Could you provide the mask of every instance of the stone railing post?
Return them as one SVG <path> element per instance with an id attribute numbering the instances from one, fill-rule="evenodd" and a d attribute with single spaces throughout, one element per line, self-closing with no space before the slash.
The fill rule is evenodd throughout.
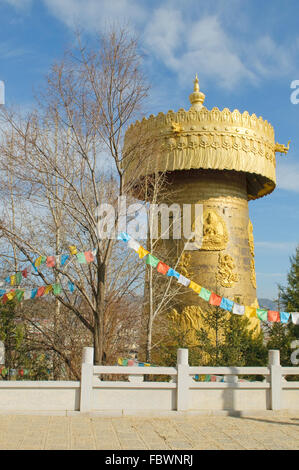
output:
<path id="1" fill-rule="evenodd" d="M 93 374 L 93 370 L 94 348 L 90 347 L 84 347 L 83 350 L 81 370 L 80 399 L 80 412 L 88 412 L 92 410 L 92 392 Z"/>
<path id="2" fill-rule="evenodd" d="M 282 372 L 280 364 L 280 350 L 268 350 L 268 360 L 270 371 L 270 394 L 271 410 L 281 410 L 282 382 Z"/>
<path id="3" fill-rule="evenodd" d="M 189 406 L 189 387 L 190 379 L 189 374 L 188 353 L 188 349 L 178 349 L 177 352 L 177 411 L 183 411 L 188 410 Z"/>

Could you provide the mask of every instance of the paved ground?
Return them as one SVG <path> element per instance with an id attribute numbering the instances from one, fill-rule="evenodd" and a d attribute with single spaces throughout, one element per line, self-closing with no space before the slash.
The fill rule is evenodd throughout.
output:
<path id="1" fill-rule="evenodd" d="M 152 450 L 171 449 L 189 450 L 196 449 L 216 450 L 221 449 L 299 449 L 299 416 L 260 417 L 256 416 L 242 418 L 238 417 L 204 416 L 173 417 L 157 418 L 135 417 L 121 417 L 117 418 L 78 416 L 56 416 L 0 415 L 0 450 L 19 449 L 55 449 L 71 450 L 88 449 L 92 450 L 101 449 L 117 450 L 122 449 L 148 449 Z"/>

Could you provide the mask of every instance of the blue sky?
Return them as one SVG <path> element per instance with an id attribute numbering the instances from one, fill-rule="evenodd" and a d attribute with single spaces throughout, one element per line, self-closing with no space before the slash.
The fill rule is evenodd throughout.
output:
<path id="1" fill-rule="evenodd" d="M 249 203 L 250 215 L 254 228 L 258 296 L 272 298 L 277 296 L 277 283 L 285 283 L 290 258 L 299 242 L 299 162 L 298 158 L 299 140 L 299 106 L 291 103 L 291 82 L 299 79 L 299 35 L 298 28 L 299 4 L 297 0 L 210 0 L 143 1 L 136 0 L 0 0 L 0 79 L 6 82 L 6 102 L 26 109 L 31 107 L 35 90 L 42 86 L 44 77 L 50 65 L 61 58 L 64 50 L 73 43 L 73 26 L 79 26 L 89 38 L 112 21 L 126 21 L 139 34 L 141 48 L 144 55 L 144 67 L 152 86 L 145 110 L 146 115 L 189 107 L 188 96 L 192 90 L 194 75 L 198 73 L 201 89 L 206 95 L 205 105 L 209 110 L 213 107 L 246 110 L 268 120 L 274 126 L 276 141 L 286 144 L 291 139 L 291 147 L 287 156 L 277 155 L 277 187 L 271 195 Z"/>

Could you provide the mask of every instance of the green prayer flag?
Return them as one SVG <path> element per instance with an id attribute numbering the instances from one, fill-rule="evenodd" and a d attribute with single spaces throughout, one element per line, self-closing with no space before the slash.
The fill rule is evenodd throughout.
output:
<path id="1" fill-rule="evenodd" d="M 211 295 L 211 291 L 207 290 L 209 289 L 202 288 L 199 294 L 199 298 L 200 297 L 205 300 L 208 301 L 209 301 Z"/>
<path id="2" fill-rule="evenodd" d="M 86 258 L 84 252 L 80 252 L 82 253 L 77 253 L 76 256 L 79 263 L 87 263 Z"/>
<path id="3" fill-rule="evenodd" d="M 23 277 L 21 272 L 17 272 L 16 275 L 16 285 L 20 285 L 22 281 L 22 279 Z"/>
<path id="4" fill-rule="evenodd" d="M 259 309 L 256 310 L 258 318 L 261 320 L 266 322 L 267 320 L 267 310 Z"/>
<path id="5" fill-rule="evenodd" d="M 54 295 L 59 295 L 62 291 L 62 289 L 61 284 L 56 283 L 58 284 L 53 284 L 52 286 Z"/>
<path id="6" fill-rule="evenodd" d="M 18 301 L 21 301 L 23 297 L 24 293 L 24 291 L 22 290 L 17 290 L 15 296 Z"/>
<path id="7" fill-rule="evenodd" d="M 146 258 L 146 264 L 147 264 L 155 268 L 155 266 L 156 268 L 159 262 L 159 259 L 154 256 L 150 254 L 148 254 Z"/>
<path id="8" fill-rule="evenodd" d="M 41 256 L 41 264 L 44 264 L 46 262 L 47 258 L 46 256 Z"/>

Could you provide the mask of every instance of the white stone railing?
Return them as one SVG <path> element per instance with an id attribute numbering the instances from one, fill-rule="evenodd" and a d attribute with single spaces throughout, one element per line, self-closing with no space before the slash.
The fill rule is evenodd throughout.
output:
<path id="1" fill-rule="evenodd" d="M 299 409 L 299 382 L 288 382 L 283 378 L 287 375 L 299 375 L 299 367 L 281 367 L 279 361 L 279 351 L 275 350 L 269 351 L 269 367 L 190 367 L 188 363 L 188 349 L 178 349 L 177 367 L 145 367 L 93 366 L 93 348 L 84 348 L 81 382 L 80 410 L 84 412 L 104 410 L 121 410 L 125 413 L 135 411 L 173 411 L 254 410 L 276 410 L 287 409 L 292 410 Z M 204 382 L 194 381 L 192 377 L 196 375 L 209 375 L 207 374 L 224 375 L 225 382 Z M 142 381 L 145 375 L 168 375 L 171 380 L 167 382 L 151 381 Z M 238 375 L 254 376 L 260 375 L 265 377 L 264 381 L 238 381 Z M 116 375 L 127 376 L 128 381 L 102 380 L 103 375 Z"/>
<path id="2" fill-rule="evenodd" d="M 81 381 L 0 381 L 0 413 L 21 412 L 46 412 L 55 413 L 90 412 L 126 414 L 154 413 L 160 415 L 169 412 L 198 413 L 211 413 L 226 410 L 228 413 L 242 411 L 246 412 L 272 410 L 299 410 L 299 381 L 286 382 L 285 375 L 299 375 L 299 367 L 280 367 L 278 350 L 269 351 L 269 363 L 267 367 L 190 367 L 188 363 L 188 349 L 178 349 L 176 367 L 93 366 L 93 348 L 84 348 L 82 364 Z M 194 380 L 194 375 L 210 375 L 223 376 L 222 382 L 203 382 Z M 246 381 L 237 377 L 241 376 L 253 376 L 258 375 L 264 377 L 263 381 Z M 155 381 L 144 381 L 145 376 L 157 376 Z M 106 376 L 120 376 L 115 380 L 107 380 Z M 161 380 L 158 376 L 165 376 Z"/>

